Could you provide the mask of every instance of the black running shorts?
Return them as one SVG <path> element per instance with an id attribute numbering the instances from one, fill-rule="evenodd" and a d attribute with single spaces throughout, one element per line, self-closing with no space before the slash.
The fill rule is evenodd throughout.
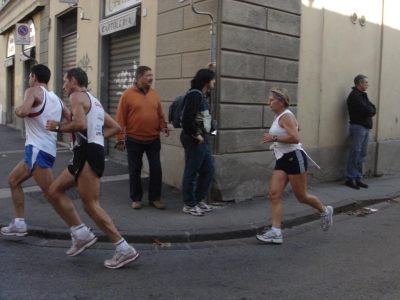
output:
<path id="1" fill-rule="evenodd" d="M 281 158 L 276 161 L 275 170 L 281 170 L 288 174 L 289 175 L 296 175 L 301 174 L 307 171 L 308 164 L 307 160 L 307 156 L 305 155 L 304 151 L 298 150 L 296 150 L 291 152 L 284 154 Z"/>
<path id="2" fill-rule="evenodd" d="M 100 145 L 93 143 L 89 143 L 80 146 L 74 149 L 74 154 L 72 162 L 68 167 L 69 172 L 75 177 L 75 181 L 77 181 L 78 177 L 84 166 L 86 161 L 87 161 L 92 170 L 100 177 L 102 176 L 104 171 L 105 165 L 105 160 L 104 147 Z"/>

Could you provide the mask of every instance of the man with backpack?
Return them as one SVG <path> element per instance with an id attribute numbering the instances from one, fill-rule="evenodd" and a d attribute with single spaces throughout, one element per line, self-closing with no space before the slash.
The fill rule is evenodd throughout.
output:
<path id="1" fill-rule="evenodd" d="M 212 119 L 206 99 L 206 93 L 215 87 L 215 73 L 209 69 L 200 69 L 191 81 L 191 88 L 186 95 L 184 99 L 181 120 L 182 133 L 180 139 L 185 152 L 185 165 L 182 183 L 182 190 L 184 203 L 183 212 L 196 216 L 203 216 L 205 212 L 212 211 L 213 207 L 203 202 L 213 179 L 215 169 L 212 155 L 210 147 L 210 138 Z M 212 64 L 208 66 L 215 66 L 215 63 Z"/>

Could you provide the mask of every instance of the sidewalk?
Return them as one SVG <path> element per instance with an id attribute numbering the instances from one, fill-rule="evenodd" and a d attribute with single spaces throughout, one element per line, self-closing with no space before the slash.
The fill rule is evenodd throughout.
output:
<path id="1" fill-rule="evenodd" d="M 162 200 L 168 208 L 162 212 L 148 205 L 146 191 L 141 210 L 132 210 L 129 196 L 128 167 L 107 159 L 105 173 L 102 179 L 101 200 L 101 205 L 110 215 L 126 240 L 131 243 L 153 243 L 156 238 L 163 242 L 179 243 L 239 238 L 255 236 L 257 232 L 271 223 L 269 201 L 267 197 L 258 198 L 238 203 L 221 203 L 214 207 L 214 211 L 207 213 L 201 218 L 182 213 L 183 204 L 180 191 L 168 185 L 163 185 Z M 364 179 L 371 186 L 367 189 L 354 190 L 344 186 L 343 182 L 324 183 L 309 187 L 309 192 L 317 196 L 324 204 L 333 206 L 336 213 L 357 209 L 357 205 L 364 206 L 400 196 L 400 174 L 389 176 L 383 176 L 378 178 Z M 34 180 L 30 178 L 23 186 L 26 194 L 25 201 L 25 218 L 28 225 L 29 234 L 54 239 L 70 239 L 70 231 L 65 224 L 42 195 Z M 0 160 L 1 164 L 0 181 L 0 227 L 7 226 L 14 216 L 12 201 L 7 181 L 8 175 L 12 170 L 24 157 L 24 142 L 19 131 L 0 124 Z M 318 214 L 306 205 L 299 204 L 292 193 L 288 192 L 283 196 L 284 208 L 283 228 L 289 227 L 318 219 Z M 82 210 L 79 194 L 75 188 L 68 192 L 75 200 L 78 211 L 86 225 L 92 228 L 95 234 L 99 236 L 99 241 L 108 242 L 108 239 Z M 72 156 L 69 150 L 60 145 L 53 171 L 56 177 L 66 167 Z M 147 191 L 148 179 L 143 179 L 144 190 Z"/>

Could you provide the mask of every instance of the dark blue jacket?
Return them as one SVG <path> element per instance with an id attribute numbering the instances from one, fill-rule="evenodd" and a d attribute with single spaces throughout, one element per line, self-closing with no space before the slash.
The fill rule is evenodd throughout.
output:
<path id="1" fill-rule="evenodd" d="M 366 93 L 361 91 L 354 86 L 352 91 L 347 98 L 347 105 L 349 113 L 350 120 L 349 124 L 355 124 L 360 125 L 368 129 L 372 129 L 373 123 L 372 118 L 376 113 L 376 107 L 370 102 Z"/>

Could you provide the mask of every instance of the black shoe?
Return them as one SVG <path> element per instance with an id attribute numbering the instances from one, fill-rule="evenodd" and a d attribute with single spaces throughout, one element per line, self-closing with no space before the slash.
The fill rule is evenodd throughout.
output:
<path id="1" fill-rule="evenodd" d="M 364 188 L 368 188 L 369 186 L 366 184 L 360 181 L 356 181 L 356 184 L 360 187 Z"/>
<path id="2" fill-rule="evenodd" d="M 361 188 L 356 184 L 355 180 L 347 180 L 345 183 L 345 185 L 354 189 L 358 190 Z"/>

